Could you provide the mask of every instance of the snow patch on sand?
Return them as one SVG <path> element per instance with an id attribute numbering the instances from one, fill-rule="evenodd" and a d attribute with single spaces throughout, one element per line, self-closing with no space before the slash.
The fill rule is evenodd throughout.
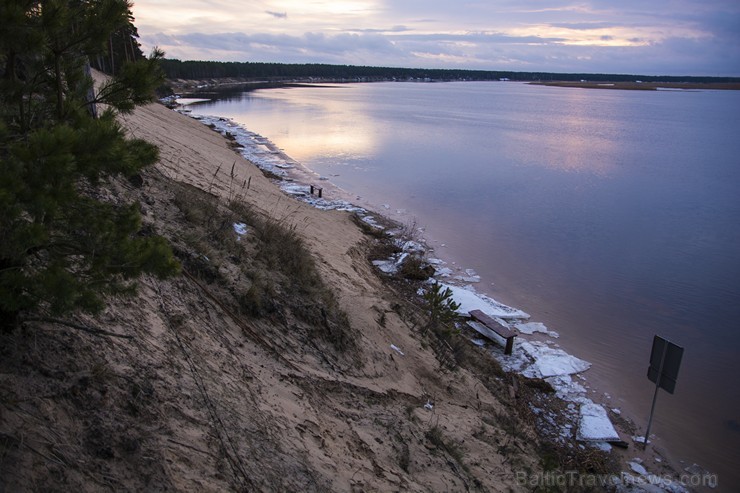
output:
<path id="1" fill-rule="evenodd" d="M 239 239 L 248 232 L 248 228 L 246 224 L 241 222 L 237 222 L 233 224 L 233 228 L 238 238 Z"/>

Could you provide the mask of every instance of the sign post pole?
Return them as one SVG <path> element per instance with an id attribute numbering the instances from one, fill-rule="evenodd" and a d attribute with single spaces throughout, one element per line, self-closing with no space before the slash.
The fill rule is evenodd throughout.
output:
<path id="1" fill-rule="evenodd" d="M 659 390 L 661 387 L 672 395 L 674 392 L 683 352 L 683 348 L 666 340 L 656 335 L 655 334 L 651 351 L 650 364 L 648 370 L 648 378 L 655 383 L 655 389 L 649 418 L 643 444 L 643 450 L 645 450 L 649 441 L 650 431 Z"/>
<path id="2" fill-rule="evenodd" d="M 665 360 L 666 351 L 662 352 L 659 371 L 657 376 L 656 381 L 655 389 L 650 412 L 649 418 L 645 435 L 643 443 L 643 450 L 646 450 L 650 434 L 650 430 L 653 418 L 656 403 L 658 394 L 660 387 L 660 382 L 664 364 Z"/>

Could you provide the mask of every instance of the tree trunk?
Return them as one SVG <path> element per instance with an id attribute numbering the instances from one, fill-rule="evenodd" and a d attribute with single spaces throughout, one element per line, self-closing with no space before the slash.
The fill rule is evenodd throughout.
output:
<path id="1" fill-rule="evenodd" d="M 98 116 L 97 107 L 95 101 L 95 86 L 94 81 L 92 85 L 89 89 L 86 96 L 87 102 L 88 111 L 93 118 L 97 120 Z M 85 64 L 84 69 L 86 75 L 92 79 L 91 68 L 90 63 L 88 58 Z"/>
<path id="2" fill-rule="evenodd" d="M 60 120 L 63 118 L 64 109 L 63 106 L 64 99 L 63 84 L 63 80 L 61 70 L 61 55 L 55 52 L 55 72 L 57 95 L 57 115 Z"/>

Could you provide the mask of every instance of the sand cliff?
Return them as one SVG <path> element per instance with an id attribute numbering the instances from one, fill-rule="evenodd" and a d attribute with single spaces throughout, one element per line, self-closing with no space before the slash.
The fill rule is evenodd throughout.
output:
<path id="1" fill-rule="evenodd" d="M 543 468 L 536 432 L 516 411 L 519 394 L 509 393 L 510 383 L 474 353 L 463 366 L 449 359 L 422 330 L 426 314 L 380 278 L 366 257 L 369 239 L 346 212 L 322 211 L 288 197 L 254 166 L 236 154 L 223 137 L 194 120 L 154 103 L 120 119 L 130 134 L 157 144 L 161 154 L 158 165 L 133 181 L 119 180 L 95 192 L 111 201 L 139 200 L 144 220 L 144 233 L 167 236 L 184 266 L 184 275 L 171 280 L 142 279 L 136 297 L 112 300 L 100 317 L 75 317 L 77 324 L 101 328 L 128 338 L 102 337 L 54 324 L 34 324 L 2 337 L 0 471 L 7 491 L 55 490 L 302 491 L 527 491 L 516 481 L 516 473 L 538 474 Z M 293 242 L 304 248 L 296 263 L 291 249 Z M 287 231 L 286 236 L 270 237 L 274 225 Z M 234 224 L 244 224 L 244 234 L 235 233 Z"/>

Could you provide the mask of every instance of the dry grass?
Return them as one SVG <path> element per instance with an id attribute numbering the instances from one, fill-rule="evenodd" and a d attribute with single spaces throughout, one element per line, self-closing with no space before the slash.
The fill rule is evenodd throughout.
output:
<path id="1" fill-rule="evenodd" d="M 434 268 L 427 264 L 421 256 L 417 255 L 409 255 L 403 263 L 399 271 L 399 273 L 403 278 L 411 280 L 423 281 L 429 279 L 434 273 Z"/>
<path id="2" fill-rule="evenodd" d="M 230 295 L 232 308 L 237 312 L 252 318 L 270 317 L 285 324 L 292 316 L 304 324 L 307 336 L 329 343 L 339 352 L 344 352 L 356 346 L 356 339 L 346 314 L 341 310 L 332 290 L 323 282 L 314 259 L 299 232 L 291 212 L 282 216 L 268 215 L 256 210 L 240 200 L 249 190 L 248 183 L 238 186 L 227 203 L 223 203 L 210 193 L 182 184 L 175 184 L 173 202 L 189 225 L 188 230 L 179 235 L 179 246 L 175 250 L 188 271 L 218 290 Z M 246 224 L 248 233 L 240 238 L 233 229 L 236 222 Z"/>
<path id="3" fill-rule="evenodd" d="M 438 426 L 434 426 L 425 433 L 425 438 L 440 451 L 450 456 L 466 473 L 470 474 L 470 470 L 468 466 L 464 461 L 464 452 L 460 445 L 444 436 L 443 432 Z"/>

